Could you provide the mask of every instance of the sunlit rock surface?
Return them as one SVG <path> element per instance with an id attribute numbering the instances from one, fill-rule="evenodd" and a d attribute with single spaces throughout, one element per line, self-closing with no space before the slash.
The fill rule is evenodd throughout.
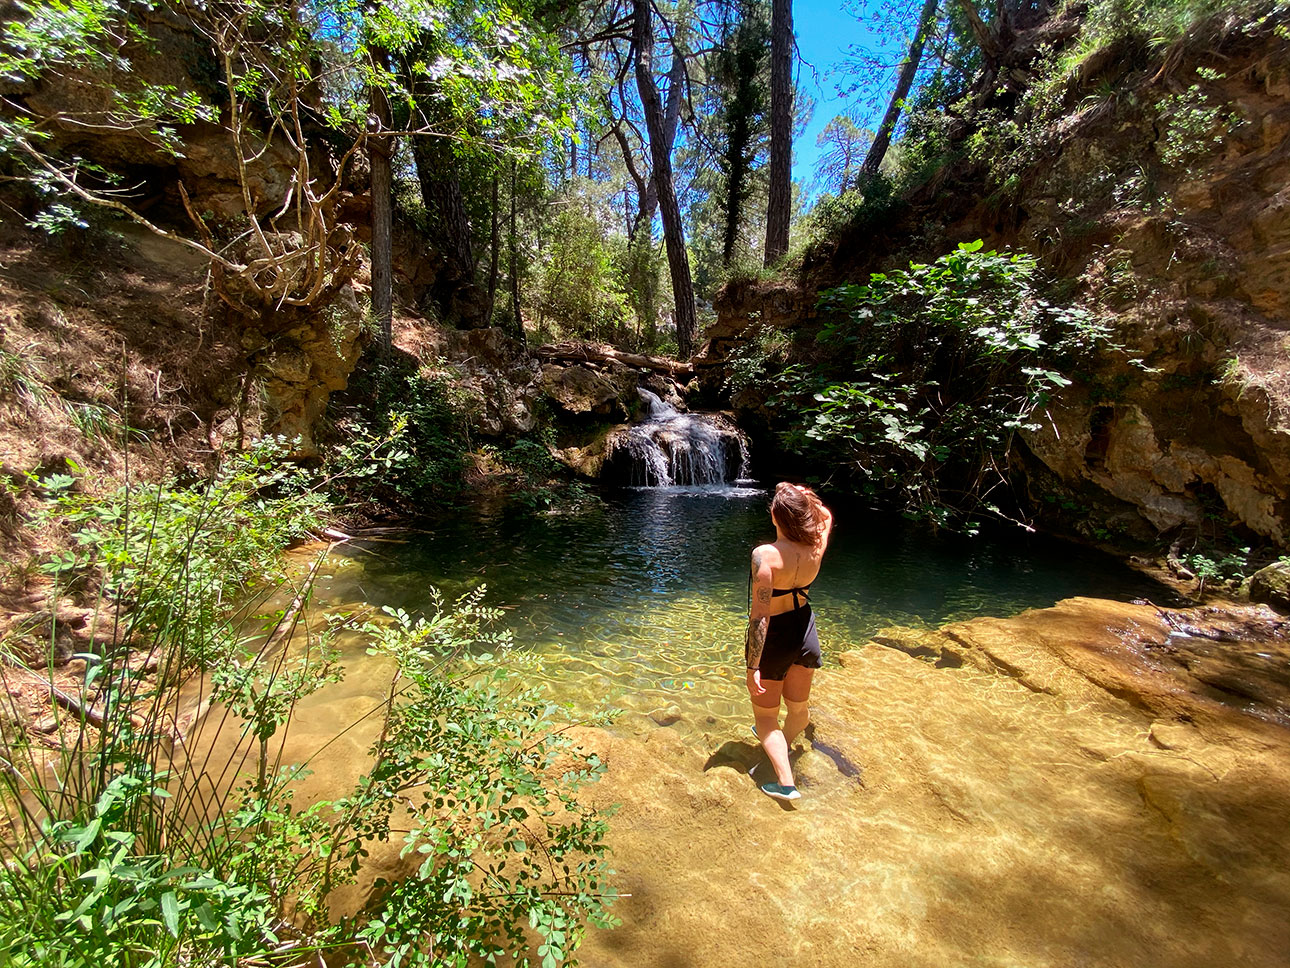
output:
<path id="1" fill-rule="evenodd" d="M 1284 675 L 1287 663 L 1276 616 L 1265 611 L 1213 614 L 1077 599 L 1008 620 L 982 619 L 931 632 L 889 630 L 818 675 L 813 704 L 814 736 L 795 761 L 803 797 L 794 810 L 764 797 L 755 786 L 772 778 L 752 734 L 707 722 L 692 704 L 675 716 L 635 719 L 581 736 L 608 761 L 608 775 L 586 793 L 601 803 L 622 803 L 611 828 L 623 926 L 593 933 L 580 954 L 590 966 L 836 965 L 841 966 L 1147 966 L 1284 965 L 1290 946 L 1290 732 L 1277 722 L 1285 694 L 1274 680 L 1257 699 L 1203 680 L 1225 675 L 1229 686 L 1267 677 L 1211 653 L 1243 643 Z"/>

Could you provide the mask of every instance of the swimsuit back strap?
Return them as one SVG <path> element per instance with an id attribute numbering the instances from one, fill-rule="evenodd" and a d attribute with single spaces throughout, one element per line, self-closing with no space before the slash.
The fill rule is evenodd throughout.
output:
<path id="1" fill-rule="evenodd" d="M 812 585 L 808 585 L 784 589 L 772 589 L 771 593 L 772 597 L 779 597 L 790 594 L 793 596 L 794 609 L 800 608 L 799 595 L 800 598 L 809 602 L 809 592 Z"/>

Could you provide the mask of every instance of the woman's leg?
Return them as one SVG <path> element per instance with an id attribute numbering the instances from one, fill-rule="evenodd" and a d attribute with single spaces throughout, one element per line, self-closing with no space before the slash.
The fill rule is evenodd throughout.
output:
<path id="1" fill-rule="evenodd" d="M 787 672 L 782 687 L 782 693 L 787 709 L 787 713 L 782 731 L 786 746 L 790 746 L 809 722 L 809 694 L 815 669 L 792 664 Z"/>
<path id="2" fill-rule="evenodd" d="M 784 685 L 783 681 L 761 680 L 765 693 L 752 702 L 757 735 L 774 769 L 779 783 L 785 786 L 794 786 L 794 780 L 788 757 L 788 745 L 779 726 L 780 695 Z"/>

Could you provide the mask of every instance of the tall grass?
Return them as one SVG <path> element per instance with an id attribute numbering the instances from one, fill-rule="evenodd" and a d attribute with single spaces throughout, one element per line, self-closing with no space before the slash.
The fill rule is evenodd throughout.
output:
<path id="1" fill-rule="evenodd" d="M 51 752 L 11 729 L 0 738 L 0 798 L 11 826 L 0 847 L 0 963 L 24 966 L 157 966 L 208 962 L 225 964 L 382 963 L 445 965 L 509 953 L 525 964 L 531 936 L 539 939 L 543 965 L 567 961 L 588 922 L 608 924 L 602 817 L 577 803 L 573 791 L 599 771 L 594 758 L 574 751 L 548 725 L 551 710 L 539 697 L 509 686 L 498 661 L 510 639 L 486 629 L 497 613 L 482 606 L 481 591 L 450 605 L 431 594 L 423 620 L 394 612 L 377 622 L 336 619 L 319 630 L 307 615 L 315 568 L 291 580 L 276 567 L 283 546 L 317 526 L 327 504 L 302 471 L 279 461 L 275 447 L 265 444 L 229 462 L 213 479 L 198 486 L 132 487 L 100 500 L 79 496 L 66 481 L 49 514 L 73 530 L 78 551 L 47 563 L 60 588 L 98 596 L 99 612 L 115 624 L 114 645 L 88 655 L 84 687 L 75 696 L 54 685 L 53 655 L 46 684 L 56 701 L 63 746 Z M 351 784 L 321 803 L 295 803 L 296 787 L 309 762 L 285 762 L 283 738 L 302 699 L 344 674 L 330 638 L 339 627 L 358 632 L 398 670 L 371 716 L 377 737 Z M 352 881 L 372 843 L 390 839 L 392 827 L 404 829 L 405 851 L 418 859 L 377 908 L 333 917 L 334 891 Z M 270 594 L 279 605 L 266 626 L 251 621 L 268 606 Z M 562 779 L 551 774 L 557 756 L 568 766 Z"/>

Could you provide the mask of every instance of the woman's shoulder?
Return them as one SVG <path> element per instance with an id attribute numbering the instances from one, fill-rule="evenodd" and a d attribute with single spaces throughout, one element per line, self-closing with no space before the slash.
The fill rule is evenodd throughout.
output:
<path id="1" fill-rule="evenodd" d="M 752 551 L 752 561 L 756 567 L 764 566 L 777 567 L 782 564 L 782 555 L 780 550 L 773 542 L 756 546 Z"/>

